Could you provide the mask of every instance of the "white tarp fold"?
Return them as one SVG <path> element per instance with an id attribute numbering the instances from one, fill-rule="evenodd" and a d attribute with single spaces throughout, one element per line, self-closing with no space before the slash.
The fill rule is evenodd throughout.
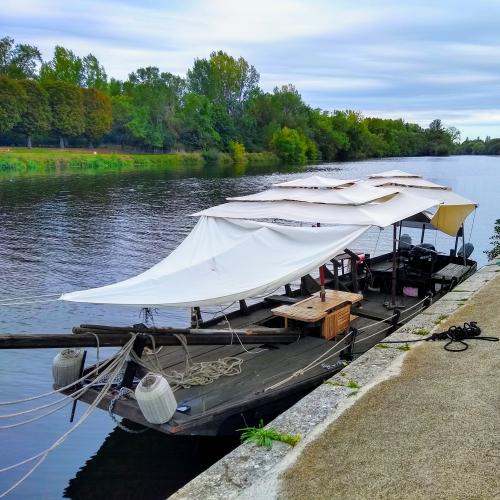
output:
<path id="1" fill-rule="evenodd" d="M 64 294 L 60 298 L 67 301 L 125 305 L 145 307 L 184 306 L 196 306 L 222 304 L 269 293 L 277 288 L 311 272 L 340 252 L 367 230 L 368 226 L 349 225 L 317 228 L 284 226 L 250 221 L 233 221 L 220 218 L 202 217 L 189 235 L 167 258 L 140 275 L 112 285 Z"/>
<path id="2" fill-rule="evenodd" d="M 392 170 L 388 171 L 384 171 L 382 172 L 369 175 L 368 178 L 390 178 L 394 177 L 403 178 L 423 178 L 419 175 L 406 172 L 399 170 Z"/>
<path id="3" fill-rule="evenodd" d="M 278 187 L 305 188 L 314 188 L 318 189 L 331 188 L 337 188 L 353 184 L 356 180 L 343 179 L 339 179 L 328 177 L 314 175 L 308 177 L 296 179 L 280 183 L 273 184 L 273 186 Z"/>
<path id="4" fill-rule="evenodd" d="M 342 189 L 321 189 L 293 188 L 279 187 L 244 196 L 226 198 L 231 201 L 293 201 L 345 205 L 359 205 L 389 197 L 398 193 L 398 189 L 392 188 L 379 188 L 366 185 L 359 185 L 356 184 Z"/>
<path id="5" fill-rule="evenodd" d="M 434 200 L 405 193 L 400 193 L 383 203 L 374 203 L 362 205 L 334 205 L 288 201 L 262 202 L 231 202 L 223 204 L 198 212 L 195 216 L 207 216 L 240 219 L 277 219 L 302 222 L 347 225 L 359 225 L 384 227 L 404 219 L 410 216 L 438 205 L 442 203 L 438 197 Z"/>

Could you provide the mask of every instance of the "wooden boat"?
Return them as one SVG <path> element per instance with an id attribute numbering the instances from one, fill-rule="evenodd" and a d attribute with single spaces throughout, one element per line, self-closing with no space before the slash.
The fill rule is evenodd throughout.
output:
<path id="1" fill-rule="evenodd" d="M 373 199 L 359 203 L 364 210 L 346 209 L 337 198 L 347 197 L 348 201 L 367 194 L 356 187 L 356 181 L 345 181 L 335 188 L 327 184 L 336 180 L 321 178 L 321 189 L 339 189 L 344 192 L 332 194 L 337 202 L 324 202 L 331 193 L 317 191 L 286 193 L 263 194 L 264 201 L 245 201 L 253 215 L 257 208 L 268 218 L 286 209 L 310 211 L 313 205 L 318 206 L 317 214 L 347 210 L 365 217 L 366 208 L 373 206 L 374 214 L 386 203 L 405 190 L 439 191 L 435 196 L 450 202 L 439 202 L 443 213 L 427 214 L 422 211 L 424 195 L 413 210 L 398 201 L 401 212 L 409 215 L 393 223 L 393 251 L 376 257 L 347 247 L 320 262 L 319 278 L 313 273 L 304 274 L 299 281 L 281 282 L 283 293 L 267 293 L 263 299 L 255 300 L 255 289 L 245 297 L 235 294 L 239 308 L 207 318 L 200 305 L 192 304 L 192 327 L 197 333 L 185 335 L 185 345 L 171 345 L 152 350 L 143 350 L 149 334 L 156 335 L 160 330 L 144 325 L 118 327 L 83 325 L 74 331 L 79 334 L 90 332 L 98 334 L 138 331 L 143 339 L 134 348 L 142 363 L 130 361 L 123 379 L 106 394 L 98 406 L 107 410 L 112 402 L 114 414 L 171 435 L 214 435 L 231 434 L 243 427 L 273 418 L 338 371 L 348 362 L 374 345 L 474 272 L 477 268 L 463 239 L 463 249 L 457 252 L 458 238 L 464 234 L 463 221 L 475 205 L 422 179 L 408 174 L 391 172 L 369 180 L 379 191 L 366 190 Z M 209 384 L 178 387 L 175 394 L 179 409 L 170 420 L 162 425 L 147 422 L 134 398 L 116 398 L 120 384 L 133 388 L 150 369 L 166 373 L 185 370 L 187 353 L 192 364 L 230 357 L 242 359 L 241 372 L 230 376 L 221 376 Z M 448 255 L 440 254 L 430 245 L 422 243 L 427 228 L 442 229 L 456 236 L 455 247 Z M 62 298 L 68 300 L 107 302 L 110 286 Z M 421 243 L 414 245 L 400 233 L 406 226 L 422 228 Z M 98 386 L 87 391 L 80 399 L 91 404 L 99 392 Z M 204 332 L 222 332 L 219 342 L 210 345 Z M 229 209 L 240 210 L 242 205 L 220 206 L 223 218 Z M 270 207 L 265 197 L 280 196 Z M 460 207 L 450 220 L 450 207 Z M 299 197 L 314 197 L 308 204 Z M 91 298 L 94 293 L 106 298 Z M 300 215 L 293 215 L 293 220 L 300 220 Z M 300 200 L 289 202 L 296 195 Z M 119 289 L 121 298 L 127 296 Z"/>

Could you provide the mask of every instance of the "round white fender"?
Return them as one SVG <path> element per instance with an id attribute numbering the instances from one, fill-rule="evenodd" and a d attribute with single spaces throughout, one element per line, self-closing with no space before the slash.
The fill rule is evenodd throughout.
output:
<path id="1" fill-rule="evenodd" d="M 83 353 L 80 349 L 67 348 L 58 353 L 53 360 L 52 369 L 54 384 L 59 387 L 63 387 L 72 383 L 78 379 L 80 371 Z"/>
<path id="2" fill-rule="evenodd" d="M 172 390 L 167 380 L 159 374 L 149 373 L 140 381 L 135 390 L 135 396 L 144 417 L 149 423 L 156 424 L 162 424 L 171 419 L 177 408 L 177 403 Z"/>

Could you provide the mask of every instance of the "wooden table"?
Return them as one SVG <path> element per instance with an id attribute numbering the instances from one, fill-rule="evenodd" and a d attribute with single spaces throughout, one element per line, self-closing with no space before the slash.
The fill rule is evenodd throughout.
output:
<path id="1" fill-rule="evenodd" d="M 360 302 L 363 298 L 361 294 L 332 290 L 326 290 L 326 296 L 323 303 L 318 292 L 306 299 L 291 305 L 283 305 L 276 308 L 272 309 L 272 314 L 285 318 L 285 328 L 288 327 L 288 319 L 309 323 L 315 323 L 323 320 L 322 329 L 322 336 L 325 338 L 331 338 L 336 335 L 338 327 L 338 316 L 333 315 L 334 311 L 343 312 L 343 325 L 347 320 L 347 326 L 350 320 L 350 305 Z M 327 316 L 330 322 L 324 321 Z"/>

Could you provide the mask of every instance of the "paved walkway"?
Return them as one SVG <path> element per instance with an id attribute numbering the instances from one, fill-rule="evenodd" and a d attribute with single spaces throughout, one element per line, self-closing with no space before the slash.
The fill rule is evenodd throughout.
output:
<path id="1" fill-rule="evenodd" d="M 471 341 L 467 352 L 451 353 L 443 350 L 443 342 L 430 342 L 413 347 L 404 360 L 400 374 L 375 386 L 361 397 L 302 451 L 295 461 L 279 476 L 278 499 L 388 499 L 392 498 L 425 499 L 485 499 L 500 498 L 500 342 Z M 475 319 L 485 335 L 500 336 L 500 272 L 462 307 L 446 319 L 441 329 Z"/>

